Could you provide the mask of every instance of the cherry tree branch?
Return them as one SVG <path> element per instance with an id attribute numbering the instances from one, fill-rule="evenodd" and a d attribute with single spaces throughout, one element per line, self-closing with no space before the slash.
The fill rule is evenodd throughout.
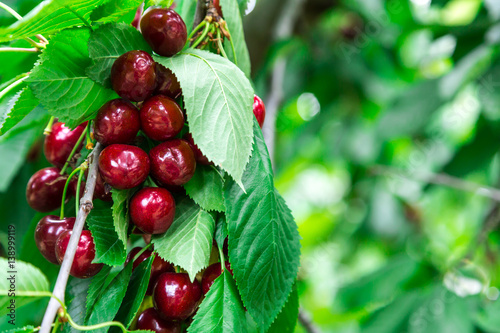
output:
<path id="1" fill-rule="evenodd" d="M 98 142 L 89 157 L 88 161 L 90 165 L 85 190 L 84 195 L 80 201 L 80 206 L 72 233 L 57 279 L 53 292 L 53 295 L 63 302 L 64 301 L 66 286 L 78 243 L 87 217 L 93 207 L 92 201 L 97 178 L 97 169 L 98 157 L 101 150 L 101 146 Z M 55 317 L 60 307 L 59 303 L 55 298 L 51 298 L 45 313 L 40 330 L 41 333 L 49 333 Z"/>
<path id="2" fill-rule="evenodd" d="M 299 312 L 298 317 L 299 322 L 306 332 L 311 333 L 321 333 L 321 331 L 313 322 L 309 314 L 305 312 L 302 308 L 299 308 Z"/>

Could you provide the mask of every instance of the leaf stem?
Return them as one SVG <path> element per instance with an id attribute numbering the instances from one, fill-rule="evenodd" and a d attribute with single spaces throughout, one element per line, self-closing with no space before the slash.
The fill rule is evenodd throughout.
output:
<path id="1" fill-rule="evenodd" d="M 63 190 L 61 206 L 60 217 L 61 221 L 64 217 L 64 205 L 66 200 L 67 192 L 69 185 L 71 182 L 72 177 L 78 172 L 82 169 L 79 167 L 72 171 L 70 175 L 68 177 Z M 78 207 L 78 205 L 75 206 Z"/>
<path id="2" fill-rule="evenodd" d="M 225 268 L 225 259 L 223 251 L 223 247 L 220 247 L 218 243 L 217 245 L 218 245 L 219 254 L 221 263 L 221 269 L 222 273 L 224 272 Z"/>
<path id="3" fill-rule="evenodd" d="M 226 23 L 225 25 L 225 28 L 229 36 L 228 38 L 230 42 L 230 43 L 234 58 L 234 63 L 236 66 L 238 65 L 237 56 L 235 49 L 234 42 L 233 44 L 233 39 L 231 35 L 228 27 Z"/>
<path id="4" fill-rule="evenodd" d="M 84 167 L 80 167 L 79 175 L 78 179 L 76 192 L 75 195 L 75 210 L 76 208 L 75 216 L 78 215 L 79 207 L 80 195 L 81 185 L 83 177 L 85 170 L 87 167 L 86 162 L 84 162 Z"/>
<path id="5" fill-rule="evenodd" d="M 2 98 L 13 89 L 19 85 L 28 78 L 28 73 L 26 73 L 18 79 L 16 80 L 6 87 L 1 91 L 0 92 L 0 99 Z"/>
<path id="6" fill-rule="evenodd" d="M 219 29 L 217 29 L 217 41 L 218 47 L 221 53 L 224 58 L 229 59 L 224 49 L 222 42 L 222 38 L 221 33 Z"/>
<path id="7" fill-rule="evenodd" d="M 69 165 L 70 162 L 76 152 L 80 146 L 83 140 L 87 134 L 87 127 L 89 126 L 88 122 L 85 129 L 82 133 L 77 142 L 73 148 L 66 162 L 60 172 L 61 176 L 65 171 Z"/>
<path id="8" fill-rule="evenodd" d="M 18 20 L 22 20 L 23 17 L 12 8 L 4 3 L 2 2 L 0 2 L 0 8 L 4 9 L 6 11 L 16 18 Z"/>
<path id="9" fill-rule="evenodd" d="M 54 124 L 55 118 L 56 117 L 52 116 L 49 121 L 45 129 L 44 130 L 43 134 L 45 135 L 49 135 L 51 133 L 53 124 Z"/>
<path id="10" fill-rule="evenodd" d="M 203 32 L 200 37 L 198 37 L 196 41 L 193 43 L 191 47 L 194 48 L 196 48 L 206 37 L 209 31 L 211 24 L 208 24 L 208 21 L 203 31 Z"/>
<path id="11" fill-rule="evenodd" d="M 152 244 L 153 243 L 150 243 L 148 244 L 139 251 L 134 257 L 132 261 L 133 262 L 139 258 L 141 254 L 142 255 Z"/>

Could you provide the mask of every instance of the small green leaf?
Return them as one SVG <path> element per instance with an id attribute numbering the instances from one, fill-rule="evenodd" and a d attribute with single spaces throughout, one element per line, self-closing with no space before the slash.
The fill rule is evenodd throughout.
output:
<path id="1" fill-rule="evenodd" d="M 126 259 L 126 242 L 120 239 L 113 225 L 113 216 L 110 209 L 93 209 L 87 219 L 87 223 L 94 239 L 96 254 L 93 263 L 103 263 L 107 265 L 115 266 L 122 265 Z"/>
<path id="2" fill-rule="evenodd" d="M 203 210 L 191 200 L 186 199 L 177 204 L 176 209 L 175 219 L 173 223 L 164 235 L 154 237 L 152 241 L 156 250 L 161 258 L 185 269 L 193 281 L 197 273 L 207 266 L 209 262 L 215 225 L 215 222 L 210 214 Z"/>
<path id="3" fill-rule="evenodd" d="M 1 116 L 0 123 L 0 135 L 2 135 L 12 128 L 27 116 L 39 103 L 38 99 L 34 95 L 32 91 L 27 86 L 20 91 L 9 101 L 9 105 L 5 110 L 6 112 Z"/>
<path id="4" fill-rule="evenodd" d="M 17 309 L 24 305 L 36 300 L 40 297 L 34 297 L 36 293 L 43 292 L 50 292 L 49 287 L 49 283 L 47 279 L 40 269 L 32 265 L 19 260 L 9 261 L 8 259 L 0 257 L 0 269 L 1 273 L 0 278 L 0 297 L 0 312 L 0 316 L 4 316 L 5 314 L 9 313 L 11 304 Z M 33 296 L 19 296 L 20 293 L 31 293 Z"/>
<path id="5" fill-rule="evenodd" d="M 86 302 L 86 314 L 85 318 L 88 318 L 93 310 L 94 306 L 102 291 L 106 288 L 107 284 L 105 283 L 109 276 L 111 271 L 111 266 L 104 266 L 98 274 L 91 278 L 90 283 L 88 290 Z"/>
<path id="6" fill-rule="evenodd" d="M 124 23 L 102 25 L 91 33 L 88 45 L 89 54 L 92 60 L 92 65 L 88 67 L 86 72 L 91 79 L 107 87 L 111 87 L 110 80 L 110 76 L 111 68 L 115 60 L 121 55 L 132 50 L 143 50 L 151 53 L 151 49 L 144 39 L 139 31 L 130 25 Z"/>
<path id="7" fill-rule="evenodd" d="M 111 189 L 112 195 L 113 204 L 112 208 L 113 220 L 114 227 L 119 239 L 121 240 L 124 245 L 127 244 L 127 232 L 129 220 L 128 211 L 128 201 L 131 195 L 131 190 L 123 190 Z"/>
<path id="8" fill-rule="evenodd" d="M 295 327 L 297 323 L 298 314 L 299 310 L 299 300 L 298 296 L 297 287 L 295 283 L 285 305 L 273 323 L 267 333 L 292 333 L 295 331 Z"/>
<path id="9" fill-rule="evenodd" d="M 92 118 L 103 104 L 116 96 L 114 92 L 99 85 L 86 76 L 85 69 L 91 62 L 88 53 L 87 44 L 90 34 L 88 29 L 71 29 L 59 33 L 52 38 L 49 44 L 40 57 L 39 63 L 33 70 L 27 81 L 33 92 L 50 114 L 56 117 L 70 127 L 75 127 L 82 122 Z"/>
<path id="10" fill-rule="evenodd" d="M 222 212 L 226 209 L 224 208 L 223 189 L 224 183 L 222 178 L 218 171 L 212 166 L 207 166 L 198 164 L 194 175 L 190 181 L 184 186 L 187 193 L 201 208 L 207 211 L 215 211 Z"/>
<path id="11" fill-rule="evenodd" d="M 194 49 L 188 49 L 171 58 L 155 56 L 155 60 L 173 71 L 179 80 L 183 93 L 191 133 L 195 142 L 208 159 L 228 172 L 235 181 L 241 185 L 241 177 L 250 157 L 253 137 L 252 132 L 252 118 L 254 118 L 252 109 L 254 92 L 250 83 L 241 70 L 228 60 L 218 55 L 205 51 Z"/>
<path id="12" fill-rule="evenodd" d="M 246 333 L 246 328 L 245 311 L 242 303 L 235 283 L 230 273 L 226 269 L 223 274 L 216 279 L 211 287 L 197 312 L 192 323 L 188 328 L 188 332 L 205 332 L 228 333 Z"/>

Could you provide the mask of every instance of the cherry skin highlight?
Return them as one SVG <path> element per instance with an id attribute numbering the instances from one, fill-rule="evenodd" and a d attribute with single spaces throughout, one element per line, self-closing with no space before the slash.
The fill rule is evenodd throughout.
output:
<path id="1" fill-rule="evenodd" d="M 149 308 L 142 312 L 139 316 L 137 320 L 136 330 L 148 330 L 152 331 L 156 333 L 181 333 L 181 323 L 179 322 L 168 321 L 161 318 L 160 314 L 153 308 Z"/>
<path id="2" fill-rule="evenodd" d="M 26 196 L 28 204 L 34 209 L 40 212 L 49 212 L 59 208 L 61 204 L 64 187 L 67 179 L 67 175 L 60 175 L 59 169 L 53 167 L 49 167 L 37 171 L 30 179 L 27 185 Z M 68 199 L 72 193 L 67 193 L 67 197 Z"/>
<path id="3" fill-rule="evenodd" d="M 154 93 L 156 95 L 163 95 L 169 97 L 173 99 L 179 98 L 182 92 L 179 82 L 176 77 L 171 70 L 166 68 L 160 64 L 156 63 L 156 73 L 157 85 L 156 89 Z"/>
<path id="4" fill-rule="evenodd" d="M 102 268 L 104 264 L 93 264 L 92 262 L 95 257 L 95 245 L 90 230 L 83 230 L 80 238 L 72 265 L 70 270 L 70 274 L 75 277 L 83 279 L 91 277 L 97 274 Z M 59 263 L 62 263 L 72 232 L 69 230 L 62 233 L 57 240 L 55 250 L 57 259 Z"/>
<path id="5" fill-rule="evenodd" d="M 141 108 L 140 113 L 141 128 L 148 137 L 154 140 L 161 141 L 165 141 L 174 137 L 181 131 L 184 125 L 184 118 L 182 110 L 174 100 L 168 97 L 160 95 L 156 95 L 145 101 Z"/>
<path id="6" fill-rule="evenodd" d="M 175 202 L 173 197 L 169 191 L 163 188 L 150 187 L 148 188 L 143 188 L 132 197 L 129 208 L 131 220 L 140 230 L 147 234 L 160 234 L 166 232 L 173 222 L 175 214 Z"/>
<path id="7" fill-rule="evenodd" d="M 261 98 L 256 95 L 254 95 L 253 111 L 256 118 L 258 122 L 260 127 L 262 128 L 264 123 L 266 113 L 265 106 Z"/>
<path id="8" fill-rule="evenodd" d="M 186 141 L 179 139 L 175 139 L 163 143 L 150 150 L 151 172 L 154 179 L 162 186 L 175 185 L 182 185 L 188 182 L 194 174 L 196 167 L 196 162 L 194 154 L 188 143 Z"/>
<path id="9" fill-rule="evenodd" d="M 129 51 L 117 58 L 111 68 L 111 84 L 116 93 L 121 97 L 128 100 L 138 102 L 143 101 L 153 94 L 153 92 L 156 87 L 156 77 L 155 64 L 153 59 L 146 51 Z"/>
<path id="10" fill-rule="evenodd" d="M 132 143 L 135 139 L 140 128 L 140 121 L 139 112 L 133 104 L 123 99 L 115 99 L 104 104 L 99 110 L 94 122 L 94 136 L 97 141 L 106 146 L 112 144 L 123 144 Z"/>
<path id="11" fill-rule="evenodd" d="M 73 228 L 75 221 L 74 217 L 60 219 L 58 216 L 50 215 L 42 218 L 37 225 L 34 236 L 36 245 L 42 255 L 49 261 L 54 264 L 59 264 L 56 256 L 55 249 L 57 238 L 64 232 Z"/>
<path id="12" fill-rule="evenodd" d="M 163 8 L 155 8 L 145 13 L 140 22 L 141 31 L 144 38 L 154 51 L 159 55 L 169 57 L 174 55 L 183 49 L 187 40 L 187 31 L 186 26 L 180 15 L 171 9 Z"/>
<path id="13" fill-rule="evenodd" d="M 196 144 L 195 144 L 193 139 L 191 133 L 186 133 L 183 137 L 183 139 L 187 141 L 193 152 L 195 156 L 196 162 L 205 165 L 212 165 L 213 163 L 209 161 L 209 159 L 204 155 Z"/>
<path id="14" fill-rule="evenodd" d="M 220 263 L 214 263 L 207 268 L 203 274 L 202 278 L 202 282 L 201 282 L 203 294 L 207 293 L 217 277 L 218 277 L 222 274 L 221 265 Z M 225 269 L 226 269 L 232 274 L 233 274 L 231 269 L 230 266 L 229 262 L 225 261 Z"/>
<path id="15" fill-rule="evenodd" d="M 139 148 L 134 146 L 119 144 L 115 144 L 107 147 L 102 151 L 99 157 L 99 172 L 106 183 L 117 189 L 129 189 L 137 186 L 146 180 L 150 169 L 150 164 L 148 156 L 146 152 Z"/>
<path id="16" fill-rule="evenodd" d="M 44 146 L 44 153 L 48 161 L 56 167 L 61 168 L 64 166 L 74 147 L 87 126 L 87 122 L 81 124 L 72 130 L 63 123 L 59 122 L 53 124 L 50 134 L 45 137 Z M 83 144 L 78 147 L 77 152 L 82 148 Z"/>
<path id="17" fill-rule="evenodd" d="M 200 283 L 196 280 L 193 282 L 190 281 L 188 274 L 184 273 L 164 273 L 159 277 L 154 289 L 153 298 L 154 307 L 164 319 L 171 320 L 181 321 L 186 319 L 194 313 L 198 305 L 202 295 Z"/>

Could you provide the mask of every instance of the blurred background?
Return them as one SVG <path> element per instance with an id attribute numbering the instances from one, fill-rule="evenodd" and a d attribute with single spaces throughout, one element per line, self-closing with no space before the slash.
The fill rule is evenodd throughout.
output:
<path id="1" fill-rule="evenodd" d="M 301 308 L 300 321 L 295 332 L 379 333 L 433 333 L 500 332 L 500 268 L 498 264 L 500 245 L 500 158 L 500 57 L 500 0 L 261 0 L 256 3 L 251 0 L 245 18 L 245 31 L 253 66 L 253 78 L 257 93 L 266 101 L 267 115 L 264 131 L 273 159 L 277 187 L 286 199 L 297 221 L 302 239 L 302 255 L 298 286 Z M 48 164 L 40 153 L 41 135 L 46 119 L 36 112 L 17 126 L 31 128 L 21 136 L 14 130 L 0 138 L 0 225 L 16 224 L 18 239 L 32 237 L 34 225 L 39 218 L 25 203 L 25 184 L 34 172 Z M 13 60 L 0 53 L 0 73 L 2 83 L 32 66 L 32 55 L 22 55 Z M 35 310 L 45 305 L 43 300 L 19 310 L 18 322 L 32 323 Z M 35 245 L 19 247 L 18 259 L 33 262 L 40 259 Z M 5 1 L 23 15 L 36 5 L 38 0 Z M 57 275 L 57 267 L 48 264 L 43 270 L 49 278 Z M 0 10 L 0 25 L 11 24 L 13 19 Z M 0 241 L 4 244 L 6 227 L 0 229 Z M 1 99 L 0 108 L 6 107 L 6 99 Z"/>

